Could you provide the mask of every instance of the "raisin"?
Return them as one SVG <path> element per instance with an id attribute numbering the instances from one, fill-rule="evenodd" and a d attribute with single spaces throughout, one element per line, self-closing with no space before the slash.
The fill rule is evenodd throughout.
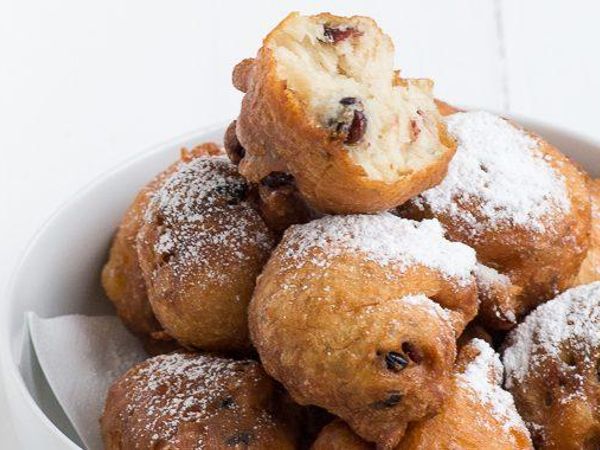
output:
<path id="1" fill-rule="evenodd" d="M 248 432 L 239 432 L 230 437 L 226 440 L 226 445 L 230 446 L 234 446 L 239 444 L 243 444 L 248 445 L 251 443 L 252 439 L 252 435 Z"/>
<path id="2" fill-rule="evenodd" d="M 159 254 L 159 264 L 163 266 L 169 264 L 174 255 L 172 252 L 164 251 Z"/>
<path id="3" fill-rule="evenodd" d="M 416 120 L 412 119 L 414 120 L 410 120 L 410 128 L 411 138 L 413 141 L 417 139 L 420 134 L 421 130 L 419 126 L 416 121 Z"/>
<path id="4" fill-rule="evenodd" d="M 357 102 L 357 98 L 355 97 L 344 97 L 338 102 L 341 104 L 345 106 L 355 105 Z"/>
<path id="5" fill-rule="evenodd" d="M 409 342 L 404 342 L 402 345 L 402 351 L 414 362 L 418 364 L 419 363 L 423 360 L 423 355 L 421 351 L 415 346 Z"/>
<path id="6" fill-rule="evenodd" d="M 233 121 L 228 127 L 225 133 L 224 138 L 224 146 L 228 156 L 233 164 L 238 164 L 245 155 L 245 149 L 240 143 L 237 137 L 236 132 L 236 121 Z"/>
<path id="7" fill-rule="evenodd" d="M 367 123 L 367 119 L 363 112 L 355 109 L 353 119 L 350 126 L 344 143 L 348 145 L 353 145 L 360 141 L 363 137 L 366 131 Z"/>
<path id="8" fill-rule="evenodd" d="M 355 144 L 362 139 L 366 131 L 367 123 L 367 118 L 363 111 L 364 108 L 361 100 L 355 97 L 344 97 L 339 102 L 342 107 L 336 117 L 328 120 L 327 125 L 334 130 L 333 137 L 336 138 L 343 137 L 345 145 L 350 145 Z"/>
<path id="9" fill-rule="evenodd" d="M 261 185 L 274 189 L 293 184 L 294 178 L 291 174 L 289 174 L 282 172 L 271 172 L 270 174 L 261 180 Z"/>
<path id="10" fill-rule="evenodd" d="M 330 43 L 336 44 L 350 37 L 360 35 L 362 34 L 352 27 L 339 28 L 335 27 L 325 24 L 323 34 L 324 34 L 325 42 Z"/>
<path id="11" fill-rule="evenodd" d="M 388 369 L 395 372 L 398 372 L 402 370 L 409 364 L 409 360 L 399 353 L 391 351 L 391 352 L 386 353 L 385 358 L 385 362 Z"/>
<path id="12" fill-rule="evenodd" d="M 400 403 L 402 396 L 399 392 L 395 391 L 388 394 L 386 399 L 375 402 L 370 405 L 375 409 L 384 409 L 393 407 Z"/>
<path id="13" fill-rule="evenodd" d="M 231 397 L 226 397 L 221 401 L 220 406 L 221 409 L 232 409 L 235 405 L 235 400 Z"/>

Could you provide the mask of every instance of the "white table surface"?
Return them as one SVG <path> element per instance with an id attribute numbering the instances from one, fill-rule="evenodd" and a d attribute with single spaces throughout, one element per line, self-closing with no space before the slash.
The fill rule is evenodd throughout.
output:
<path id="1" fill-rule="evenodd" d="M 255 54 L 262 36 L 291 10 L 314 12 L 325 10 L 342 14 L 365 14 L 373 16 L 396 41 L 397 64 L 405 75 L 435 78 L 437 95 L 452 102 L 523 114 L 557 124 L 600 140 L 600 29 L 597 25 L 600 3 L 591 1 L 523 0 L 319 1 L 254 1 L 250 2 L 182 0 L 173 1 L 109 0 L 94 2 L 75 0 L 1 0 L 0 5 L 0 198 L 3 209 L 0 222 L 0 285 L 4 283 L 28 239 L 53 210 L 90 179 L 144 148 L 195 128 L 235 117 L 240 96 L 230 85 L 230 70 L 238 60 Z M 0 391 L 0 448 L 17 449 L 4 400 L 4 393 Z"/>

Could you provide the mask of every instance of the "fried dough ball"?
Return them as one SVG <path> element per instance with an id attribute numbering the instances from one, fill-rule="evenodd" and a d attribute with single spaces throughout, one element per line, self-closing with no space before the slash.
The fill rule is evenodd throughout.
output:
<path id="1" fill-rule="evenodd" d="M 381 31 L 372 19 L 356 16 L 347 18 L 324 14 L 306 17 L 293 12 L 266 37 L 256 59 L 246 59 L 233 70 L 234 85 L 245 93 L 236 127 L 236 138 L 245 151 L 240 160 L 240 171 L 249 181 L 257 183 L 273 172 L 284 172 L 294 177 L 300 193 L 312 207 L 323 213 L 359 213 L 383 211 L 398 205 L 442 180 L 455 149 L 455 143 L 448 135 L 431 93 L 433 83 L 429 80 L 401 79 L 393 69 L 394 48 L 390 38 Z"/>
<path id="2" fill-rule="evenodd" d="M 509 335 L 503 357 L 506 373 L 506 387 L 513 394 L 517 408 L 531 431 L 536 448 L 562 450 L 594 450 L 600 448 L 600 281 L 590 284 L 573 288 L 537 308 L 520 324 Z"/>
<path id="3" fill-rule="evenodd" d="M 258 202 L 258 208 L 262 216 L 269 228 L 279 233 L 284 231 L 290 226 L 296 224 L 302 224 L 321 216 L 307 204 L 301 196 L 295 184 L 293 177 L 282 172 L 273 172 L 262 180 L 257 184 Z"/>
<path id="4" fill-rule="evenodd" d="M 144 214 L 153 195 L 165 181 L 177 168 L 181 162 L 186 162 L 198 156 L 217 154 L 222 151 L 214 144 L 205 143 L 189 151 L 183 149 L 179 160 L 159 174 L 140 190 L 126 212 L 120 224 L 111 246 L 109 258 L 102 271 L 101 281 L 107 296 L 115 306 L 118 315 L 126 326 L 134 333 L 143 337 L 148 345 L 170 345 L 163 343 L 157 342 L 148 336 L 164 338 L 161 332 L 162 328 L 156 319 L 150 304 L 136 249 L 136 237 L 144 221 Z"/>
<path id="5" fill-rule="evenodd" d="M 510 329 L 530 310 L 571 286 L 588 249 L 590 226 L 590 204 L 585 175 L 555 148 L 540 138 L 497 116 L 486 112 L 457 112 L 447 117 L 448 130 L 458 141 L 457 153 L 450 163 L 447 176 L 438 186 L 426 191 L 400 208 L 400 215 L 413 219 L 436 218 L 443 224 L 449 239 L 465 243 L 476 250 L 479 261 L 491 270 L 480 272 L 484 279 L 478 279 L 482 293 L 480 315 L 484 325 L 499 329 Z"/>
<path id="6" fill-rule="evenodd" d="M 578 273 L 575 283 L 577 285 L 587 284 L 596 281 L 600 281 L 600 178 L 589 182 L 591 196 L 592 216 L 592 229 L 591 234 L 590 247 Z"/>
<path id="7" fill-rule="evenodd" d="M 209 156 L 195 159 L 178 167 L 177 171 L 168 178 L 154 196 L 147 209 L 144 223 L 137 237 L 138 255 L 154 313 L 166 331 L 183 345 L 211 351 L 243 351 L 250 347 L 247 328 L 247 307 L 258 275 L 267 259 L 274 244 L 272 235 L 258 213 L 246 199 L 249 187 L 226 157 Z"/>
<path id="8" fill-rule="evenodd" d="M 183 450 L 240 448 L 249 449 L 296 449 L 299 435 L 295 425 L 295 410 L 282 395 L 279 388 L 264 372 L 259 363 L 251 360 L 239 361 L 213 356 L 181 352 L 176 352 L 149 359 L 135 366 L 117 380 L 109 390 L 101 420 L 102 434 L 106 450 L 155 449 Z"/>
<path id="9" fill-rule="evenodd" d="M 413 222 L 385 213 L 380 215 L 328 216 L 304 225 L 291 226 L 286 232 L 258 280 L 249 311 L 249 323 L 252 340 L 268 373 L 282 383 L 297 403 L 317 405 L 346 420 L 360 436 L 389 449 L 399 441 L 407 424 L 437 411 L 446 397 L 456 352 L 456 338 L 477 312 L 476 287 L 471 273 L 475 264 L 474 252 L 465 245 L 446 241 L 438 221 Z"/>
<path id="10" fill-rule="evenodd" d="M 438 414 L 410 425 L 404 438 L 394 450 L 448 450 L 452 449 L 469 450 L 532 450 L 533 446 L 527 429 L 516 409 L 511 395 L 500 387 L 502 379 L 502 367 L 499 357 L 485 341 L 474 339 L 460 351 L 456 374 L 453 379 L 450 396 Z M 369 450 L 375 447 L 360 439 L 343 421 L 337 420 L 324 428 L 313 446 L 311 450 Z"/>

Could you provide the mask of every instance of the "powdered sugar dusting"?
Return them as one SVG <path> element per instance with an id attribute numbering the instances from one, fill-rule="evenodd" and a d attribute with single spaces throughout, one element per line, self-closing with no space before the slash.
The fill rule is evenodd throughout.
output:
<path id="1" fill-rule="evenodd" d="M 349 252 L 359 252 L 367 260 L 386 266 L 391 264 L 403 271 L 416 263 L 439 271 L 446 277 L 455 279 L 462 284 L 472 281 L 471 273 L 475 265 L 475 252 L 465 244 L 451 242 L 445 239 L 443 228 L 437 220 L 428 220 L 417 222 L 400 218 L 388 213 L 374 215 L 328 216 L 304 225 L 296 225 L 287 230 L 282 243 L 285 256 L 291 264 L 300 267 L 309 262 L 321 267 L 327 267 L 334 258 Z"/>
<path id="2" fill-rule="evenodd" d="M 224 157 L 205 157 L 196 158 L 186 164 L 182 164 L 174 174 L 170 176 L 153 197 L 146 212 L 146 221 L 157 223 L 162 232 L 154 244 L 154 250 L 168 262 L 176 275 L 185 276 L 189 267 L 201 268 L 210 276 L 216 280 L 226 282 L 227 271 L 217 271 L 209 266 L 215 254 L 226 254 L 232 258 L 222 258 L 222 263 L 227 264 L 227 260 L 235 260 L 236 265 L 250 257 L 245 249 L 252 246 L 267 250 L 273 246 L 273 240 L 259 215 L 245 199 L 247 188 L 246 182 L 236 171 L 235 167 Z"/>
<path id="3" fill-rule="evenodd" d="M 490 289 L 494 286 L 499 285 L 504 285 L 509 286 L 511 283 L 510 279 L 505 275 L 501 274 L 496 270 L 490 267 L 484 265 L 480 263 L 477 263 L 475 272 L 479 286 L 484 289 Z"/>
<path id="4" fill-rule="evenodd" d="M 465 221 L 474 235 L 483 229 L 495 228 L 499 224 L 515 225 L 543 233 L 547 225 L 547 218 L 558 212 L 567 213 L 571 207 L 564 178 L 548 164 L 548 156 L 539 151 L 538 140 L 499 117 L 483 111 L 452 114 L 446 119 L 449 132 L 458 140 L 458 148 L 450 164 L 446 178 L 437 186 L 428 190 L 415 199 L 415 204 L 420 207 L 429 206 L 434 213 L 445 213 Z M 480 218 L 473 214 L 474 209 Z"/>
<path id="5" fill-rule="evenodd" d="M 554 360 L 565 373 L 570 373 L 574 370 L 561 357 L 561 352 L 566 345 L 587 365 L 597 364 L 591 357 L 597 353 L 600 345 L 600 281 L 568 290 L 554 299 L 541 305 L 528 316 L 509 336 L 510 345 L 503 354 L 503 362 L 507 372 L 506 387 L 511 388 L 516 383 L 523 381 L 530 372 L 538 371 L 545 361 Z"/>
<path id="6" fill-rule="evenodd" d="M 493 297 L 494 290 L 499 287 L 510 288 L 512 284 L 508 276 L 500 273 L 496 270 L 480 263 L 477 263 L 475 271 L 475 276 L 480 296 L 480 298 L 484 296 Z M 498 304 L 494 302 L 492 306 L 497 317 L 503 320 L 507 320 L 515 324 L 518 322 L 514 311 L 506 309 L 501 310 Z"/>
<path id="7" fill-rule="evenodd" d="M 400 301 L 404 302 L 404 303 L 421 307 L 430 314 L 435 317 L 441 318 L 443 320 L 450 323 L 451 321 L 450 312 L 439 304 L 421 293 L 416 295 L 411 295 L 403 297 Z"/>
<path id="8" fill-rule="evenodd" d="M 522 419 L 518 413 L 511 394 L 500 387 L 503 372 L 503 368 L 497 353 L 483 340 L 476 338 L 470 342 L 479 352 L 476 358 L 467 365 L 463 372 L 457 375 L 457 382 L 473 390 L 481 403 L 488 407 L 491 413 L 502 425 L 505 430 L 518 429 L 528 435 L 527 429 Z"/>
<path id="9" fill-rule="evenodd" d="M 124 381 L 129 388 L 127 407 L 122 413 L 126 417 L 143 408 L 145 418 L 144 422 L 130 421 L 129 427 L 140 427 L 139 433 L 150 437 L 151 444 L 166 442 L 176 446 L 180 443 L 179 428 L 187 423 L 201 424 L 222 411 L 218 406 L 226 402 L 226 409 L 239 408 L 231 396 L 242 384 L 255 381 L 245 373 L 248 367 L 258 364 L 250 360 L 237 361 L 213 356 L 177 352 L 152 358 L 142 364 L 140 370 L 134 371 Z M 273 420 L 265 410 L 263 415 L 257 414 L 256 431 L 265 426 L 272 426 Z M 199 434 L 195 449 L 206 448 Z"/>

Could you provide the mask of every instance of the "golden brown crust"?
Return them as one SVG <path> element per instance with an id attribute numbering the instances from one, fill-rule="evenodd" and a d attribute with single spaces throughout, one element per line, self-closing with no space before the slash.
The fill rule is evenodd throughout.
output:
<path id="1" fill-rule="evenodd" d="M 394 450 L 448 450 L 452 449 L 469 450 L 487 449 L 492 450 L 534 450 L 524 423 L 508 425 L 494 415 L 493 408 L 481 401 L 480 395 L 476 392 L 457 375 L 451 384 L 451 394 L 438 414 L 410 425 L 404 437 Z M 313 446 L 311 450 L 374 450 L 375 446 L 360 439 L 345 423 L 338 419 L 324 428 Z M 460 374 L 479 356 L 479 351 L 471 344 L 465 346 L 461 351 L 456 371 Z M 492 373 L 490 383 L 499 383 Z M 516 414 L 513 404 L 512 412 Z"/>
<path id="2" fill-rule="evenodd" d="M 238 165 L 241 160 L 245 154 L 245 149 L 241 145 L 238 140 L 236 134 L 236 121 L 234 120 L 228 127 L 224 135 L 224 147 L 229 158 L 233 164 Z"/>
<path id="3" fill-rule="evenodd" d="M 148 300 L 146 289 L 135 247 L 135 239 L 143 223 L 143 215 L 152 195 L 165 177 L 160 175 L 139 192 L 124 216 L 111 245 L 109 258 L 102 271 L 102 284 L 107 296 L 115 306 L 117 313 L 123 322 L 130 330 L 139 335 L 146 335 L 162 329 L 155 317 Z M 170 172 L 172 167 L 165 172 Z"/>
<path id="4" fill-rule="evenodd" d="M 455 113 L 465 111 L 462 109 L 460 109 L 444 101 L 439 99 L 435 99 L 435 103 L 438 109 L 438 110 L 442 116 L 447 116 L 451 115 Z"/>
<path id="5" fill-rule="evenodd" d="M 307 247 L 294 234 L 308 232 L 319 223 L 365 220 L 365 228 L 370 221 L 403 221 L 394 217 L 363 216 L 364 220 L 337 217 L 327 218 L 288 230 L 260 276 L 249 310 L 249 324 L 253 342 L 268 373 L 284 384 L 294 399 L 301 404 L 316 404 L 345 419 L 359 435 L 389 449 L 400 439 L 407 423 L 436 412 L 445 398 L 456 351 L 455 337 L 476 313 L 476 288 L 473 280 L 460 283 L 440 271 L 417 264 L 406 266 L 400 261 L 383 266 L 360 251 L 338 251 L 335 242 L 331 250 Z M 316 239 L 331 243 L 330 236 L 317 230 L 314 235 Z"/>
<path id="6" fill-rule="evenodd" d="M 510 278 L 489 267 L 479 264 L 475 272 L 475 276 L 477 284 L 480 303 L 478 315 L 482 322 L 492 329 L 501 330 L 510 328 L 516 324 L 516 318 L 515 311 L 519 310 L 521 301 L 520 296 L 522 288 L 513 284 Z"/>
<path id="7" fill-rule="evenodd" d="M 555 299 L 541 305 L 526 317 L 508 336 L 503 354 L 503 360 L 506 371 L 506 387 L 513 394 L 517 408 L 528 425 L 537 449 L 542 450 L 595 450 L 600 443 L 600 283 L 596 283 L 575 287 L 561 294 Z"/>
<path id="8" fill-rule="evenodd" d="M 231 163 L 222 157 L 193 158 L 188 164 L 183 165 L 169 178 L 147 210 L 145 222 L 137 237 L 137 250 L 153 310 L 166 331 L 183 345 L 213 351 L 242 351 L 250 348 L 247 327 L 246 310 L 256 279 L 273 246 L 273 236 L 251 204 L 246 201 L 248 187 Z"/>
<path id="9" fill-rule="evenodd" d="M 544 218 L 544 232 L 537 232 L 525 226 L 509 223 L 500 223 L 486 228 L 482 225 L 489 223 L 489 218 L 479 206 L 482 200 L 471 205 L 460 199 L 454 199 L 452 211 L 438 210 L 434 212 L 426 200 L 410 201 L 400 208 L 400 216 L 418 220 L 436 218 L 444 225 L 449 239 L 464 243 L 474 248 L 481 263 L 497 271 L 499 275 L 508 277 L 509 283 L 492 284 L 482 288 L 480 318 L 483 324 L 495 329 L 509 329 L 515 326 L 519 319 L 538 305 L 572 286 L 588 248 L 591 218 L 589 195 L 585 175 L 561 152 L 538 136 L 528 133 L 539 142 L 538 150 L 546 162 L 565 182 L 570 211 L 566 213 L 556 213 Z M 468 217 L 478 226 L 477 235 L 473 233 L 473 226 Z"/>
<path id="10" fill-rule="evenodd" d="M 279 172 L 272 172 L 259 182 L 251 185 L 252 192 L 251 197 L 255 203 L 263 219 L 269 228 L 278 234 L 284 231 L 291 225 L 305 223 L 319 216 L 317 212 L 310 207 L 301 196 L 291 175 Z M 236 130 L 237 121 L 233 121 L 228 127 L 224 136 L 224 146 L 228 156 L 232 163 L 238 165 L 245 154 L 245 150 L 237 139 Z"/>
<path id="11" fill-rule="evenodd" d="M 257 204 L 261 215 L 270 229 L 278 233 L 285 231 L 290 225 L 306 223 L 313 219 L 317 218 L 319 214 L 308 206 L 298 191 L 293 181 L 289 183 L 281 185 L 270 185 L 264 182 L 268 177 L 256 185 L 257 197 Z"/>
<path id="12" fill-rule="evenodd" d="M 234 72 L 237 86 L 246 92 L 237 124 L 237 137 L 247 151 L 240 164 L 240 172 L 252 182 L 258 182 L 274 170 L 294 175 L 299 190 L 311 206 L 324 213 L 354 213 L 382 211 L 398 205 L 440 181 L 446 173 L 447 166 L 455 150 L 454 142 L 446 133 L 443 124 L 439 126 L 442 153 L 435 161 L 421 170 L 411 172 L 393 182 L 382 181 L 369 178 L 363 169 L 352 160 L 343 144 L 343 138 L 332 138 L 331 131 L 316 125 L 299 98 L 286 88 L 286 83 L 278 78 L 275 58 L 268 44 L 271 35 L 284 27 L 291 16 L 281 23 L 265 40 L 254 61 L 244 60 Z M 338 23 L 342 18 L 329 15 L 320 15 Z"/>
<path id="13" fill-rule="evenodd" d="M 339 419 L 337 419 L 325 426 L 310 449 L 312 450 L 376 450 L 375 444 L 366 442 L 353 432 L 351 428 L 344 422 Z"/>
<path id="14" fill-rule="evenodd" d="M 590 242 L 590 247 L 577 275 L 574 285 L 581 285 L 590 283 L 596 281 L 600 281 L 600 179 L 589 180 L 589 185 L 591 197 L 591 209 L 592 213 L 591 224 L 592 228 Z"/>
<path id="15" fill-rule="evenodd" d="M 246 58 L 236 65 L 233 71 L 232 76 L 232 83 L 234 87 L 242 93 L 246 93 L 248 89 L 248 85 L 247 83 L 251 78 L 251 71 L 254 65 L 254 58 Z"/>
<path id="16" fill-rule="evenodd" d="M 144 349 L 149 356 L 155 356 L 170 353 L 177 350 L 183 350 L 182 346 L 172 337 L 164 331 L 152 332 L 149 336 L 141 336 L 141 338 Z"/>
<path id="17" fill-rule="evenodd" d="M 147 289 L 140 266 L 136 248 L 136 238 L 144 222 L 144 215 L 152 197 L 169 176 L 173 174 L 181 163 L 203 155 L 213 155 L 221 153 L 220 148 L 213 143 L 203 143 L 190 150 L 185 148 L 181 150 L 180 160 L 171 165 L 142 188 L 126 212 L 116 233 L 111 246 L 109 258 L 102 271 L 101 282 L 107 296 L 115 306 L 117 313 L 123 322 L 132 332 L 143 337 L 148 348 L 157 350 L 161 348 L 167 349 L 172 344 L 165 344 L 169 339 L 163 334 L 153 342 L 155 338 L 151 335 L 162 333 L 162 327 L 156 319 L 148 298 Z"/>
<path id="18" fill-rule="evenodd" d="M 297 411 L 282 396 L 277 385 L 266 376 L 259 363 L 249 360 L 237 361 L 205 355 L 178 352 L 153 358 L 135 366 L 117 380 L 110 388 L 101 420 L 102 434 L 106 450 L 154 449 L 193 450 L 198 448 L 217 449 L 241 448 L 252 449 L 296 449 L 299 435 L 295 422 Z"/>

